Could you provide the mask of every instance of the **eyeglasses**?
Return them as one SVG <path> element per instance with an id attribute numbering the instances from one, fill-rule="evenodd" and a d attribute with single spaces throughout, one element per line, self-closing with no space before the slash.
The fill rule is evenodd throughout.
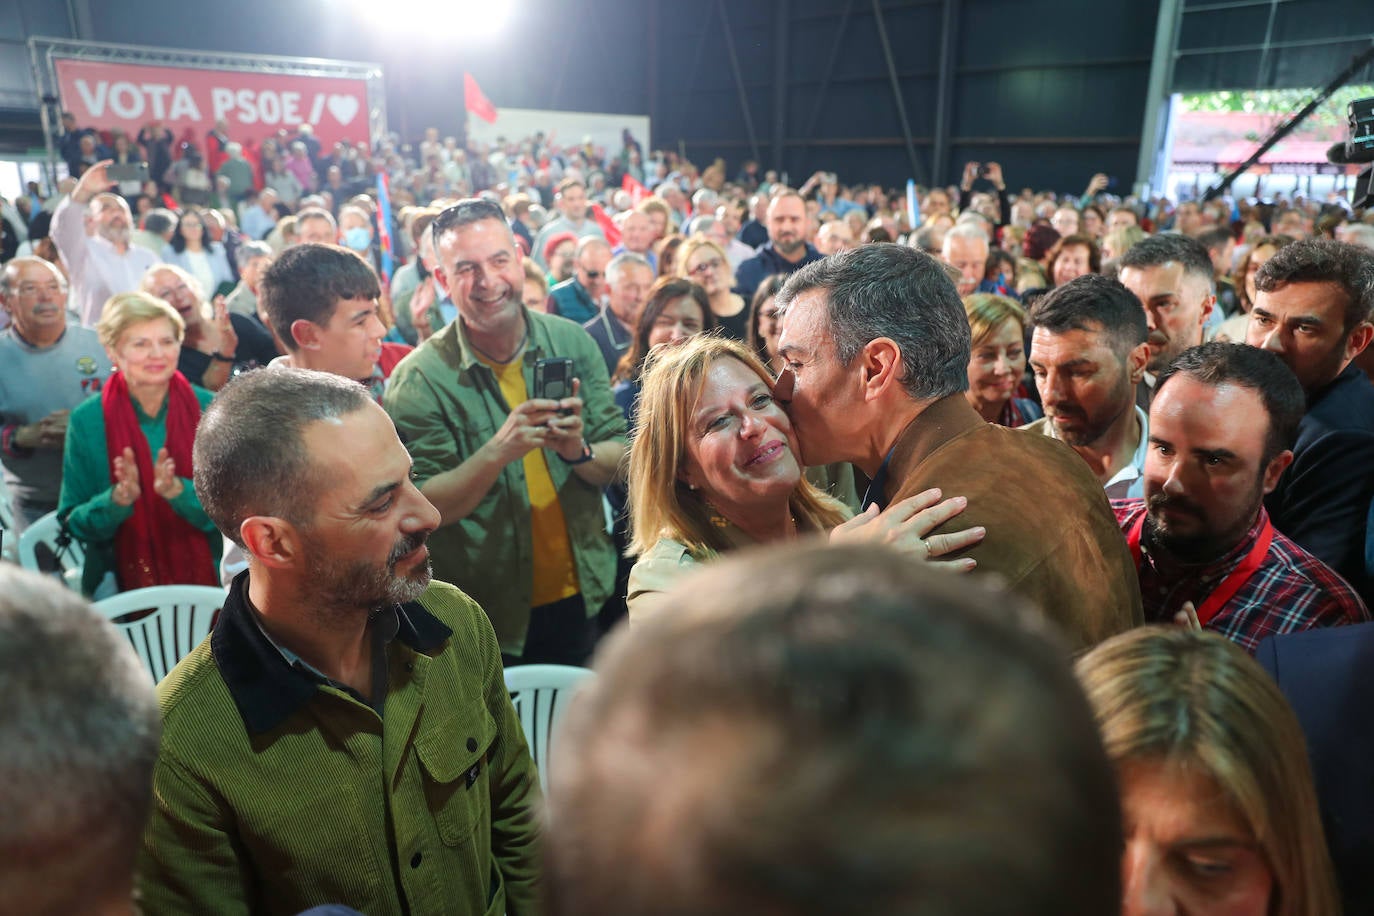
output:
<path id="1" fill-rule="evenodd" d="M 446 208 L 433 220 L 430 230 L 433 240 L 437 243 L 443 233 L 452 228 L 456 228 L 487 219 L 495 219 L 505 223 L 505 215 L 499 205 L 480 198 L 468 198 Z"/>
<path id="2" fill-rule="evenodd" d="M 717 258 L 714 258 L 698 263 L 695 267 L 689 268 L 688 272 L 692 274 L 701 274 L 718 270 L 722 263 L 721 259 Z"/>
<path id="3" fill-rule="evenodd" d="M 153 295 L 164 300 L 172 298 L 174 295 L 185 294 L 190 294 L 191 290 L 187 284 L 183 283 L 176 286 L 164 288 L 160 290 L 154 290 Z"/>
<path id="4" fill-rule="evenodd" d="M 596 279 L 601 277 L 604 275 L 604 271 L 587 270 L 579 267 L 578 269 L 589 279 Z"/>

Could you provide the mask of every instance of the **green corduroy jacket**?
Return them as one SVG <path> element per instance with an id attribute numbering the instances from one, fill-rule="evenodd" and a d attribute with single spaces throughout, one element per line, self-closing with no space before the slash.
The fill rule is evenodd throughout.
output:
<path id="1" fill-rule="evenodd" d="M 480 607 L 454 586 L 433 582 L 419 601 L 399 607 L 397 635 L 387 644 L 388 690 L 381 715 L 354 694 L 289 666 L 281 651 L 267 639 L 244 600 L 248 572 L 237 577 L 215 631 L 157 687 L 165 727 L 154 782 L 154 806 L 140 860 L 138 882 L 145 914 L 293 914 L 324 903 L 341 903 L 369 915 L 536 914 L 538 777 L 504 683 L 500 653 L 491 625 Z"/>

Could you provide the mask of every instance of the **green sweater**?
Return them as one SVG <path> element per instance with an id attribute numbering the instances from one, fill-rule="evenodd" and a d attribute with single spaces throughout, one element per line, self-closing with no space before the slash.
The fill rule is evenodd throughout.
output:
<path id="1" fill-rule="evenodd" d="M 72 410 L 64 448 L 62 484 L 58 512 L 67 514 L 67 528 L 84 545 L 86 553 L 82 579 L 82 592 L 91 596 L 107 573 L 115 570 L 114 539 L 120 525 L 132 516 L 133 506 L 119 506 L 114 501 L 102 397 L 92 397 Z M 224 539 L 204 511 L 190 479 L 183 477 L 184 488 L 181 494 L 170 502 L 174 511 L 194 527 L 205 532 L 214 562 L 218 567 Z M 167 398 L 161 409 L 155 417 L 146 416 L 135 399 L 134 411 L 154 459 L 166 442 Z M 203 412 L 214 397 L 212 392 L 193 386 Z M 151 487 L 152 481 L 140 481 L 140 487 Z"/>

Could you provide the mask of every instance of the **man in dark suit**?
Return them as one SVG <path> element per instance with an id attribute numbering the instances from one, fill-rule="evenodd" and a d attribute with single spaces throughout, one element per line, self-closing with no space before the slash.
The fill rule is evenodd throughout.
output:
<path id="1" fill-rule="evenodd" d="M 1308 411 L 1300 425 L 1292 463 L 1265 502 L 1275 527 L 1348 580 L 1368 605 L 1374 597 L 1374 584 L 1364 568 L 1367 516 L 1374 488 L 1374 388 L 1353 361 L 1374 339 L 1374 252 L 1344 243 L 1316 239 L 1297 242 L 1281 250 L 1262 267 L 1256 278 L 1257 295 L 1247 330 L 1247 343 L 1275 352 L 1295 373 L 1307 394 Z"/>
<path id="2" fill-rule="evenodd" d="M 974 575 L 997 574 L 1009 591 L 1024 597 L 1060 626 L 1069 645 L 1077 651 L 1144 622 L 1136 567 L 1100 484 L 1085 462 L 1067 445 L 1040 434 L 986 423 L 965 400 L 971 333 L 964 309 L 945 267 L 928 255 L 899 245 L 872 245 L 838 253 L 794 272 L 776 299 L 784 317 L 779 348 L 785 367 L 775 393 L 788 407 L 806 466 L 850 461 L 873 481 L 864 503 L 885 506 L 933 486 L 969 500 L 958 527 L 985 526 L 988 539 L 967 551 L 978 563 Z"/>
<path id="3" fill-rule="evenodd" d="M 1374 913 L 1374 873 L 1368 866 L 1374 855 L 1374 731 L 1363 726 L 1374 697 L 1374 623 L 1336 629 L 1319 629 L 1267 639 L 1257 648 L 1256 659 L 1273 676 L 1298 717 L 1305 734 L 1325 830 L 1347 913 Z"/>

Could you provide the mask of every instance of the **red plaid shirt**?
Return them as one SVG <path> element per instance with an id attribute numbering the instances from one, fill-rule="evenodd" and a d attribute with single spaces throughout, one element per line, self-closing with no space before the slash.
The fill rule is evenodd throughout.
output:
<path id="1" fill-rule="evenodd" d="M 1342 625 L 1370 620 L 1369 612 L 1355 591 L 1335 572 L 1276 530 L 1261 566 L 1203 628 L 1225 636 L 1253 655 L 1259 643 L 1268 636 L 1321 627 Z M 1153 556 L 1147 545 L 1142 543 L 1139 577 L 1146 623 L 1171 623 L 1186 600 L 1200 607 L 1213 590 L 1244 560 L 1268 517 L 1262 505 L 1255 523 L 1240 544 L 1218 560 L 1202 565 L 1184 565 L 1167 557 Z M 1110 501 L 1123 532 L 1128 532 L 1146 510 L 1143 499 Z"/>

